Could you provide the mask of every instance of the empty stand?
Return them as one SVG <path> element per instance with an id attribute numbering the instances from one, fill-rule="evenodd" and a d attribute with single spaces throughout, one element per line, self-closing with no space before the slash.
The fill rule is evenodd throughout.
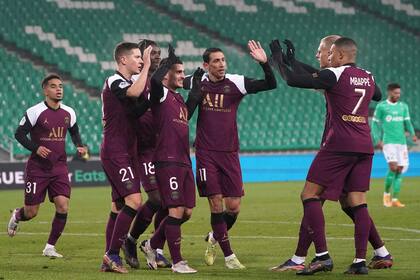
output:
<path id="1" fill-rule="evenodd" d="M 419 39 L 396 26 L 339 1 L 292 0 L 288 1 L 276 0 L 190 0 L 186 1 L 170 0 L 142 1 L 127 0 L 101 1 L 46 0 L 28 2 L 24 1 L 1 0 L 2 16 L 0 20 L 0 35 L 2 39 L 30 52 L 74 77 L 97 89 L 99 94 L 106 77 L 112 73 L 115 66 L 112 56 L 114 45 L 123 40 L 136 41 L 146 37 L 157 41 L 162 47 L 162 56 L 166 56 L 166 46 L 169 42 L 175 46 L 177 54 L 181 55 L 188 74 L 201 64 L 201 55 L 204 49 L 211 46 L 221 47 L 225 52 L 230 73 L 238 73 L 255 78 L 262 78 L 262 70 L 250 57 L 237 49 L 216 41 L 195 28 L 188 27 L 148 6 L 148 2 L 164 7 L 177 17 L 190 20 L 215 32 L 243 47 L 250 38 L 263 42 L 266 48 L 273 38 L 289 38 L 295 43 L 297 58 L 316 67 L 315 53 L 320 38 L 330 34 L 340 34 L 354 38 L 359 45 L 359 65 L 372 71 L 384 94 L 386 83 L 396 81 L 402 85 L 403 95 L 402 99 L 409 104 L 415 129 L 420 129 L 420 106 L 417 101 L 420 97 L 416 76 L 420 71 L 420 64 L 416 63 L 420 56 Z M 315 91 L 288 88 L 280 78 L 276 90 L 246 97 L 241 104 L 238 115 L 238 124 L 242 151 L 260 151 L 306 149 L 318 149 L 323 129 L 325 110 L 324 97 Z M 43 99 L 39 83 L 45 72 L 5 51 L 0 50 L 2 64 L 0 80 L 5 86 L 0 90 L 1 106 L 0 145 L 7 146 L 6 137 L 11 137 L 25 109 Z M 101 100 L 89 98 L 85 93 L 75 91 L 72 85 L 66 83 L 64 102 L 76 110 L 82 136 L 94 155 L 98 153 L 101 140 Z M 415 28 L 420 28 L 420 7 L 415 0 L 374 0 L 368 1 L 356 0 L 381 14 Z M 18 154 L 29 154 L 17 143 L 15 149 Z M 75 151 L 69 138 L 66 146 L 70 153 Z M 195 133 L 195 122 L 191 122 L 191 143 Z"/>

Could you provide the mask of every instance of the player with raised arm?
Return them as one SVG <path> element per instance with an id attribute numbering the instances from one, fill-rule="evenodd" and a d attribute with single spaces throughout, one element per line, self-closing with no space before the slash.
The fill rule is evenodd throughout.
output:
<path id="1" fill-rule="evenodd" d="M 67 156 L 65 150 L 65 143 L 67 130 L 70 134 L 73 142 L 82 156 L 87 153 L 87 149 L 82 143 L 76 119 L 75 111 L 61 102 L 64 96 L 62 79 L 57 74 L 50 74 L 43 79 L 41 85 L 46 99 L 27 110 L 16 131 L 15 137 L 24 147 L 32 152 L 26 165 L 25 176 L 24 206 L 13 211 L 8 226 L 8 234 L 11 238 L 16 234 L 19 222 L 33 219 L 37 215 L 40 204 L 44 202 L 48 190 L 49 200 L 54 203 L 56 211 L 52 222 L 52 226 L 47 243 L 42 253 L 45 257 L 58 258 L 64 257 L 56 251 L 55 245 L 64 230 L 67 219 L 69 202 L 71 191 L 67 163 Z M 30 138 L 26 137 L 30 133 Z"/>
<path id="2" fill-rule="evenodd" d="M 329 57 L 330 67 L 315 73 L 297 74 L 290 70 L 284 62 L 280 45 L 277 39 L 271 43 L 273 58 L 282 77 L 289 86 L 304 88 L 324 89 L 328 103 L 329 121 L 328 131 L 320 149 L 310 167 L 301 198 L 303 203 L 304 213 L 301 225 L 312 231 L 312 239 L 315 245 L 316 257 L 305 269 L 296 273 L 300 275 L 311 275 L 320 271 L 328 271 L 333 269 L 333 262 L 328 252 L 325 234 L 325 224 L 321 200 L 330 200 L 337 201 L 343 192 L 347 193 L 347 201 L 354 215 L 356 252 L 354 261 L 344 273 L 351 274 L 367 274 L 366 259 L 367 244 L 371 225 L 371 219 L 367 210 L 366 193 L 369 187 L 373 153 L 373 145 L 371 140 L 368 119 L 369 102 L 375 94 L 376 85 L 371 74 L 363 69 L 356 67 L 357 44 L 351 39 L 343 37 L 335 41 L 331 47 Z M 375 96 L 375 100 L 380 100 L 380 96 Z"/>
<path id="3" fill-rule="evenodd" d="M 146 49 L 142 58 L 137 43 L 123 42 L 117 45 L 114 52 L 114 58 L 117 63 L 117 70 L 115 74 L 107 78 L 101 95 L 103 116 L 103 139 L 101 147 L 101 162 L 112 188 L 112 196 L 111 211 L 106 230 L 106 252 L 103 258 L 102 271 L 111 271 L 119 273 L 128 273 L 127 269 L 123 267 L 119 253 L 122 243 L 141 204 L 140 187 L 140 179 L 138 175 L 137 145 L 135 131 L 137 119 L 147 108 L 147 102 L 138 98 L 145 89 L 150 63 L 150 57 L 151 47 Z"/>
<path id="4" fill-rule="evenodd" d="M 188 111 L 183 98 L 176 90 L 182 87 L 185 76 L 182 61 L 175 55 L 173 47 L 169 46 L 169 56 L 161 62 L 160 66 L 151 77 L 150 99 L 154 122 L 157 135 L 156 139 L 155 152 L 153 159 L 156 176 L 163 207 L 168 209 L 168 216 L 164 218 L 150 240 L 144 240 L 141 245 L 150 269 L 157 269 L 156 258 L 156 248 L 162 248 L 163 242 L 167 241 L 173 264 L 171 268 L 174 273 L 197 273 L 195 269 L 191 268 L 181 255 L 181 225 L 189 219 L 195 206 L 195 188 L 189 153 L 189 138 Z M 201 79 L 202 71 L 196 70 L 197 82 Z M 199 90 L 198 83 L 195 81 L 192 91 Z"/>
<path id="5" fill-rule="evenodd" d="M 307 231 L 306 221 L 302 221 L 302 225 L 299 232 L 299 236 L 298 245 L 294 254 L 291 258 L 277 266 L 271 268 L 272 271 L 280 272 L 293 270 L 298 271 L 304 269 L 304 265 L 308 250 L 312 242 L 311 231 Z M 369 240 L 374 250 L 374 256 L 369 264 L 369 268 L 378 269 L 391 267 L 393 263 L 392 257 L 386 248 L 383 241 L 380 237 L 375 225 L 372 220 L 369 235 Z M 310 74 L 317 73 L 321 70 L 315 68 L 300 61 L 295 58 L 295 49 L 293 43 L 287 39 L 283 42 L 287 45 L 286 53 L 283 57 L 285 63 L 291 67 L 295 73 L 304 74 Z M 330 35 L 321 39 L 320 43 L 315 56 L 319 62 L 320 69 L 326 69 L 329 65 L 328 56 L 330 48 L 335 41 L 341 37 L 337 35 Z M 343 211 L 353 220 L 354 220 L 353 212 L 347 203 L 346 194 L 342 193 L 339 200 Z M 321 142 L 324 143 L 325 137 L 328 133 L 329 123 L 328 105 L 327 105 L 327 110 L 325 118 L 325 127 Z M 380 92 L 375 94 L 380 97 Z M 374 90 L 379 91 L 379 87 Z"/>
<path id="6" fill-rule="evenodd" d="M 409 132 L 414 142 L 418 141 L 410 118 L 409 110 L 406 103 L 400 101 L 401 91 L 400 85 L 396 83 L 392 83 L 387 86 L 388 95 L 388 99 L 378 104 L 375 110 L 372 125 L 372 130 L 375 144 L 378 141 L 378 146 L 383 149 L 384 155 L 389 167 L 385 180 L 385 189 L 383 199 L 383 203 L 385 207 L 406 207 L 399 200 L 399 196 L 401 185 L 402 175 L 408 168 L 409 163 L 407 146 L 405 132 Z M 392 198 L 390 191 L 392 186 Z"/>
<path id="7" fill-rule="evenodd" d="M 244 194 L 241 170 L 238 153 L 239 149 L 239 144 L 236 119 L 238 106 L 245 95 L 276 88 L 276 80 L 267 59 L 266 54 L 259 42 L 248 41 L 248 48 L 253 59 L 260 64 L 266 77 L 260 80 L 248 78 L 242 75 L 226 74 L 227 63 L 223 51 L 218 48 L 207 48 L 203 55 L 203 66 L 207 72 L 202 78 L 200 85 L 201 89 L 201 94 L 190 95 L 187 103 L 191 116 L 194 111 L 195 105 L 199 103 L 199 110 L 197 122 L 197 130 L 195 143 L 197 164 L 196 179 L 200 196 L 208 198 L 210 209 L 212 230 L 206 238 L 207 244 L 205 255 L 205 261 L 207 265 L 213 265 L 216 255 L 216 246 L 218 242 L 225 257 L 225 266 L 230 269 L 241 269 L 246 268 L 239 261 L 231 249 L 228 232 L 235 222 L 240 210 L 241 198 Z"/>
<path id="8" fill-rule="evenodd" d="M 148 109 L 139 119 L 136 127 L 137 145 L 137 150 L 139 162 L 139 173 L 141 184 L 147 195 L 148 199 L 138 211 L 129 233 L 123 243 L 122 248 L 126 262 L 133 268 L 139 268 L 139 263 L 137 253 L 137 241 L 140 235 L 143 234 L 152 221 L 154 215 L 154 228 L 157 229 L 161 222 L 167 215 L 167 209 L 161 209 L 161 201 L 156 179 L 154 166 L 152 161 L 156 142 L 156 136 L 150 104 Z M 143 39 L 138 44 L 142 56 L 147 47 L 152 46 L 150 56 L 151 64 L 148 73 L 146 89 L 140 98 L 146 99 L 149 103 L 150 85 L 150 78 L 158 67 L 161 60 L 161 50 L 158 45 L 154 41 Z M 158 267 L 171 267 L 171 263 L 164 257 L 162 248 L 157 248 L 157 261 Z"/>

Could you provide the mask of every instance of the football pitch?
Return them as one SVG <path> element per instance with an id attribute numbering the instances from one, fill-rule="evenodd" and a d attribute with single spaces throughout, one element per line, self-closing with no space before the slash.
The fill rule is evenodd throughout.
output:
<path id="1" fill-rule="evenodd" d="M 57 251 L 64 255 L 64 259 L 49 259 L 41 255 L 47 239 L 54 211 L 51 203 L 44 203 L 37 217 L 32 221 L 21 223 L 17 236 L 9 238 L 6 233 L 6 225 L 10 215 L 9 210 L 23 203 L 23 190 L 0 191 L 0 221 L 3 228 L 0 238 L 0 279 L 26 279 L 191 279 L 295 279 L 300 277 L 291 272 L 280 273 L 270 272 L 269 268 L 286 260 L 294 254 L 302 211 L 299 195 L 304 182 L 281 182 L 283 183 L 245 184 L 246 195 L 243 200 L 241 212 L 237 222 L 229 233 L 232 246 L 239 259 L 248 269 L 241 271 L 230 271 L 224 267 L 223 255 L 218 247 L 218 256 L 214 265 L 209 267 L 204 264 L 203 257 L 206 245 L 203 238 L 210 228 L 209 222 L 210 218 L 207 201 L 197 197 L 197 206 L 190 221 L 182 226 L 183 239 L 182 244 L 182 254 L 192 267 L 198 269 L 199 273 L 192 275 L 175 275 L 168 269 L 154 271 L 146 270 L 143 255 L 139 251 L 139 257 L 142 262 L 140 270 L 130 270 L 129 275 L 121 275 L 99 272 L 104 248 L 104 231 L 109 212 L 110 187 L 84 188 L 73 188 L 68 221 L 64 233 L 57 244 Z M 358 276 L 367 279 L 420 279 L 420 178 L 404 178 L 401 196 L 401 201 L 406 204 L 405 208 L 384 208 L 382 204 L 383 180 L 373 180 L 368 197 L 369 210 L 386 245 L 394 257 L 394 267 L 386 270 L 370 270 L 368 276 Z M 326 229 L 330 254 L 334 261 L 334 271 L 326 273 L 319 273 L 312 277 L 319 279 L 339 279 L 356 277 L 342 274 L 354 257 L 353 225 L 350 220 L 340 209 L 338 203 L 327 202 L 325 206 Z M 152 230 L 151 226 L 141 238 L 149 237 Z M 311 260 L 314 254 L 312 245 L 307 261 Z M 372 257 L 372 249 L 369 244 L 368 259 Z M 165 255 L 169 255 L 165 245 Z"/>

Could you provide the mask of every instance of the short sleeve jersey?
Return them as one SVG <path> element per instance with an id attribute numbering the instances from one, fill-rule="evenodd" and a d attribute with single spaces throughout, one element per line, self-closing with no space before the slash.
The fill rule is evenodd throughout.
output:
<path id="1" fill-rule="evenodd" d="M 405 127 L 405 122 L 410 120 L 409 110 L 407 104 L 400 101 L 395 103 L 385 100 L 377 105 L 374 115 L 373 120 L 374 122 L 378 122 L 382 125 L 383 133 L 383 140 L 384 144 L 406 144 Z"/>

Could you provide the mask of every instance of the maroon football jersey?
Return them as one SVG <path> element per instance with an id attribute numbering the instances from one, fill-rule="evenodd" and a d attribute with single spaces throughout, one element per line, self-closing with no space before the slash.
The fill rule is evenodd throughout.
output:
<path id="1" fill-rule="evenodd" d="M 154 162 L 173 162 L 182 163 L 187 165 L 191 165 L 191 162 L 189 154 L 189 136 L 188 115 L 188 111 L 183 98 L 180 94 L 164 87 L 163 89 L 164 93 L 163 96 L 158 103 L 152 103 L 152 107 L 153 119 L 156 130 L 156 147 L 154 157 Z"/>
<path id="2" fill-rule="evenodd" d="M 137 155 L 137 140 L 135 130 L 138 121 L 128 113 L 128 102 L 134 102 L 127 97 L 125 97 L 125 93 L 128 87 L 132 85 L 134 78 L 130 81 L 125 79 L 121 74 L 117 73 L 108 78 L 105 82 L 101 95 L 102 103 L 103 138 L 101 146 L 101 158 L 113 158 Z"/>
<path id="3" fill-rule="evenodd" d="M 328 130 L 321 148 L 329 151 L 348 152 L 373 153 L 373 148 L 368 120 L 369 102 L 371 101 L 375 88 L 375 83 L 371 73 L 363 69 L 353 66 L 348 65 L 335 68 L 327 68 L 336 75 L 337 81 L 336 85 L 326 91 L 328 117 Z"/>
<path id="4" fill-rule="evenodd" d="M 153 122 L 153 115 L 150 107 L 142 116 L 138 118 L 136 127 L 137 141 L 137 149 L 139 154 L 149 153 L 147 152 L 154 150 L 156 143 L 156 135 L 155 128 Z M 149 100 L 150 90 L 150 82 L 148 82 L 147 87 L 144 93 Z"/>
<path id="5" fill-rule="evenodd" d="M 201 90 L 203 94 L 203 100 L 199 107 L 199 113 L 197 121 L 197 128 L 195 144 L 196 148 L 199 149 L 230 152 L 239 150 L 239 145 L 237 125 L 237 112 L 240 102 L 246 93 L 244 76 L 238 75 L 226 74 L 225 79 L 218 82 L 211 82 L 207 74 L 203 76 L 201 84 Z"/>
<path id="6" fill-rule="evenodd" d="M 151 109 L 147 109 L 149 110 L 143 114 L 138 120 L 136 132 L 137 134 L 137 139 L 138 153 L 141 154 L 146 153 L 151 150 L 154 150 L 156 142 L 156 138 L 155 129 L 153 125 L 153 115 Z"/>
<path id="7" fill-rule="evenodd" d="M 65 150 L 65 142 L 68 129 L 76 123 L 76 115 L 73 109 L 61 103 L 59 109 L 53 109 L 47 106 L 45 102 L 41 102 L 36 105 L 28 109 L 25 116 L 20 122 L 20 126 L 25 125 L 25 122 L 30 122 L 31 127 L 30 134 L 31 141 L 41 146 L 44 146 L 51 151 L 47 159 L 42 158 L 33 152 L 30 157 L 27 164 L 27 173 L 34 176 L 47 176 L 67 173 L 67 156 Z M 48 174 L 44 173 L 48 169 Z"/>

